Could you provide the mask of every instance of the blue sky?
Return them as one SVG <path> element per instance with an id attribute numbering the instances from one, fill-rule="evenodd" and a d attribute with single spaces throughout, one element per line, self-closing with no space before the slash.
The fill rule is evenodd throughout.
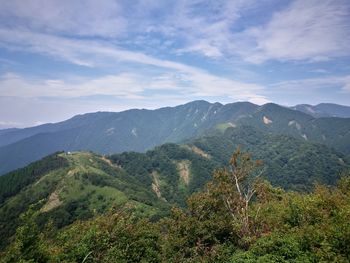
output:
<path id="1" fill-rule="evenodd" d="M 223 102 L 248 101 L 259 104 L 273 102 L 285 105 L 293 105 L 303 103 L 313 104 L 328 102 L 350 105 L 350 0 L 218 0 L 214 1 L 190 0 L 136 0 L 132 1 L 102 0 L 0 0 L 0 128 L 31 126 L 46 122 L 56 122 L 80 113 L 99 111 L 118 111 L 131 108 L 156 108 L 164 106 L 172 106 L 198 99 Z"/>

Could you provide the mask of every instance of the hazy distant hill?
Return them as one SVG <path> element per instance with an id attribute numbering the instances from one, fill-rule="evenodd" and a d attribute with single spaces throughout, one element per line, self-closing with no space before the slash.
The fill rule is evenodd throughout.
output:
<path id="1" fill-rule="evenodd" d="M 335 117 L 346 118 L 350 118 L 350 107 L 331 103 L 320 103 L 322 104 L 314 105 L 316 106 L 306 104 L 302 104 L 292 107 L 292 109 L 298 110 L 313 116 L 314 117 Z"/>
<path id="2" fill-rule="evenodd" d="M 249 114 L 258 108 L 259 106 L 246 102 L 241 102 L 224 105 L 218 103 L 212 104 L 205 101 L 195 101 L 193 102 L 175 107 L 168 107 L 155 110 L 135 109 L 119 112 L 100 112 L 81 115 L 76 116 L 66 121 L 53 124 L 46 124 L 30 128 L 20 129 L 0 135 L 0 146 L 7 145 L 38 134 L 49 133 L 55 133 L 70 130 L 75 130 L 71 133 L 77 134 L 79 137 L 73 146 L 83 145 L 94 136 L 104 137 L 100 141 L 93 144 L 97 150 L 108 152 L 121 151 L 121 147 L 127 150 L 144 150 L 155 145 L 165 140 L 176 140 L 195 135 L 200 131 L 206 128 L 211 127 L 212 123 L 229 119 L 236 119 L 244 115 Z M 118 145 L 108 143 L 112 140 L 117 140 Z M 130 139 L 130 141 L 125 141 L 125 139 Z"/>
<path id="3" fill-rule="evenodd" d="M 190 138 L 196 138 L 201 136 L 216 127 L 236 127 L 242 125 L 249 125 L 264 131 L 279 134 L 286 134 L 308 141 L 322 143 L 345 153 L 350 154 L 350 119 L 332 118 L 316 118 L 304 113 L 274 104 L 268 104 L 261 106 L 246 102 L 241 102 L 223 105 L 219 103 L 212 104 L 205 101 L 195 101 L 187 104 L 174 107 L 168 107 L 155 110 L 130 110 L 118 113 L 102 112 L 80 115 L 66 121 L 54 124 L 47 124 L 31 128 L 16 130 L 0 134 L 0 174 L 7 172 L 41 158 L 53 152 L 63 150 L 67 151 L 88 150 L 103 154 L 118 153 L 125 151 L 137 151 L 142 152 L 167 142 L 180 142 Z"/>

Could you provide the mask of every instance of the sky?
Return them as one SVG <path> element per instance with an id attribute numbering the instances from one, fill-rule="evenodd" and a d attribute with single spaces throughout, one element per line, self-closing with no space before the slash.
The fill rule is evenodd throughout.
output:
<path id="1" fill-rule="evenodd" d="M 342 0 L 177 0 L 0 0 L 0 128 L 25 127 L 64 120 L 81 113 L 100 111 L 119 111 L 131 108 L 144 108 L 153 109 L 165 106 L 173 106 L 200 99 L 214 102 L 229 103 L 239 101 L 249 101 L 260 105 L 269 102 L 290 106 L 303 103 L 312 104 L 327 102 L 350 105 L 350 0 Z"/>

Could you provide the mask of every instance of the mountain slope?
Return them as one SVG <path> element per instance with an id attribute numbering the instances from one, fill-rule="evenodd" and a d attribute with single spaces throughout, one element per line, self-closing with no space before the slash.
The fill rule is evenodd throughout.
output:
<path id="1" fill-rule="evenodd" d="M 143 141 L 133 143 L 125 147 L 135 147 L 127 150 L 144 150 L 150 147 L 149 145 L 159 144 L 159 141 L 167 140 L 171 141 L 193 136 L 201 130 L 211 126 L 211 123 L 231 119 L 236 119 L 243 115 L 249 114 L 258 108 L 258 106 L 247 102 L 241 102 L 224 105 L 217 103 L 212 104 L 205 101 L 195 101 L 175 107 L 167 107 L 154 110 L 143 110 L 134 109 L 121 112 L 104 112 L 90 113 L 76 116 L 66 121 L 53 124 L 46 124 L 30 128 L 10 130 L 4 130 L 4 134 L 0 133 L 0 146 L 5 146 L 35 135 L 60 132 L 70 130 L 82 140 L 75 143 L 79 145 L 86 141 L 86 136 L 92 136 L 102 135 L 111 139 L 118 139 L 119 137 L 128 136 L 132 139 L 137 139 L 138 136 L 144 136 Z M 104 149 L 106 145 L 97 145 L 95 150 L 106 151 L 122 151 L 114 146 L 108 149 Z M 87 128 L 90 132 L 86 133 Z"/>
<path id="2" fill-rule="evenodd" d="M 4 245 L 13 234 L 20 221 L 19 216 L 31 206 L 41 211 L 39 218 L 39 223 L 42 227 L 51 219 L 56 227 L 62 227 L 78 219 L 87 219 L 97 214 L 105 212 L 112 207 L 116 207 L 135 210 L 138 215 L 144 214 L 150 216 L 160 213 L 168 205 L 158 198 L 154 192 L 143 183 L 130 176 L 122 169 L 112 164 L 108 159 L 92 153 L 83 152 L 68 153 L 56 153 L 26 167 L 0 177 L 0 234 L 1 238 L 0 246 Z"/>
<path id="3" fill-rule="evenodd" d="M 201 149 L 220 163 L 227 163 L 233 151 L 238 147 L 251 153 L 254 158 L 262 160 L 264 164 L 264 171 L 263 176 L 276 186 L 280 186 L 286 189 L 301 190 L 309 190 L 315 182 L 333 185 L 339 177 L 341 171 L 347 171 L 350 167 L 350 161 L 348 157 L 321 144 L 307 142 L 302 139 L 298 139 L 290 136 L 265 133 L 251 126 L 243 126 L 236 128 L 228 127 L 223 134 L 219 134 L 215 136 L 210 136 L 204 137 L 194 140 L 191 144 Z"/>
<path id="4" fill-rule="evenodd" d="M 269 133 L 289 135 L 297 138 L 301 138 L 307 141 L 320 143 L 328 146 L 346 154 L 350 154 L 350 119 L 344 118 L 314 118 L 304 113 L 286 108 L 275 104 L 270 103 L 264 105 L 251 115 L 240 119 L 240 124 L 249 125 Z"/>
<path id="5" fill-rule="evenodd" d="M 54 152 L 63 150 L 67 151 L 88 150 L 104 154 L 117 153 L 125 151 L 145 151 L 166 142 L 178 142 L 198 135 L 215 124 L 228 119 L 237 119 L 243 114 L 252 112 L 259 106 L 249 103 L 238 103 L 223 105 L 217 103 L 213 104 L 203 101 L 196 101 L 191 103 L 172 108 L 164 108 L 156 110 L 133 110 L 117 113 L 100 113 L 88 114 L 74 118 L 63 123 L 49 125 L 50 133 L 46 125 L 43 131 L 38 132 L 36 127 L 29 129 L 33 135 L 4 146 L 0 147 L 0 174 L 25 165 Z M 6 133 L 3 141 L 13 135 L 12 139 L 19 138 L 19 134 L 23 137 L 29 135 L 26 130 L 22 135 L 20 130 L 13 133 Z"/>
<path id="6" fill-rule="evenodd" d="M 250 126 L 229 127 L 224 130 L 221 125 L 214 134 L 189 141 L 185 144 L 165 144 L 145 153 L 127 152 L 110 156 L 102 156 L 88 152 L 56 153 L 26 167 L 0 177 L 0 234 L 3 238 L 3 246 L 19 224 L 19 214 L 25 211 L 32 205 L 40 211 L 39 225 L 43 226 L 50 219 L 59 228 L 79 219 L 86 219 L 100 213 L 104 213 L 113 206 L 134 209 L 138 215 L 146 214 L 150 216 L 165 212 L 173 203 L 184 207 L 186 198 L 194 192 L 200 190 L 211 177 L 213 170 L 226 165 L 233 151 L 238 147 L 251 152 L 254 158 L 262 159 L 264 163 L 263 177 L 268 179 L 275 185 L 288 189 L 301 190 L 309 190 L 315 181 L 332 185 L 339 178 L 340 172 L 349 169 L 350 162 L 344 155 L 322 145 L 308 142 L 288 136 L 268 134 Z"/>
<path id="7" fill-rule="evenodd" d="M 98 112 L 93 114 L 79 115 L 75 116 L 68 120 L 62 122 L 56 123 L 50 123 L 37 126 L 29 128 L 19 129 L 10 129 L 0 130 L 0 146 L 5 146 L 35 135 L 40 134 L 48 133 L 52 133 L 65 130 L 68 130 L 80 127 L 93 123 L 102 118 L 104 118 L 114 113 L 102 112 Z"/>
<path id="8" fill-rule="evenodd" d="M 177 143 L 192 138 L 197 138 L 219 126 L 223 129 L 243 125 L 253 126 L 264 132 L 288 135 L 308 141 L 321 143 L 350 155 L 350 119 L 340 118 L 315 118 L 307 114 L 271 103 L 262 106 L 258 106 L 247 102 L 242 102 L 223 105 L 219 103 L 212 104 L 205 101 L 195 101 L 181 106 L 163 108 L 156 110 L 132 110 L 116 113 L 101 112 L 77 116 L 65 122 L 45 125 L 27 129 L 11 131 L 0 135 L 0 142 L 11 143 L 0 147 L 0 174 L 7 172 L 41 158 L 56 151 L 69 151 L 90 150 L 102 154 L 119 153 L 125 151 L 134 151 L 143 152 L 163 143 L 172 142 Z"/>
<path id="9" fill-rule="evenodd" d="M 305 113 L 317 118 L 320 117 L 335 117 L 346 118 L 350 118 L 350 107 L 331 103 L 320 103 L 322 104 L 314 105 L 316 106 L 305 104 L 301 104 L 291 107 L 291 108 Z"/>
<path id="10" fill-rule="evenodd" d="M 201 188 L 209 180 L 214 168 L 226 166 L 233 152 L 239 147 L 246 151 L 252 153 L 253 158 L 262 160 L 264 164 L 264 171 L 263 176 L 270 181 L 273 185 L 280 186 L 286 189 L 301 190 L 309 190 L 315 182 L 331 185 L 338 179 L 341 171 L 347 171 L 350 167 L 350 160 L 346 156 L 323 145 L 309 142 L 284 135 L 275 135 L 262 132 L 250 126 L 242 126 L 234 128 L 230 127 L 223 131 L 219 131 L 216 135 L 204 136 L 181 145 L 171 144 L 165 144 L 145 153 L 125 153 L 112 155 L 110 159 L 117 165 L 123 167 L 128 174 L 142 181 L 147 181 L 140 178 L 141 174 L 145 178 L 152 178 L 155 171 L 159 182 L 164 183 L 159 185 L 159 191 L 167 201 L 180 203 L 184 201 L 183 197 Z M 186 181 L 181 176 L 181 169 L 188 170 L 187 188 L 180 187 Z"/>

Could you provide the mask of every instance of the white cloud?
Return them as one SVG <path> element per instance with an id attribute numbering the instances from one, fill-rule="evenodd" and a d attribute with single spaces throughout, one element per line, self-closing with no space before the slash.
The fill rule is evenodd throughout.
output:
<path id="1" fill-rule="evenodd" d="M 121 74 L 114 76 L 105 76 L 100 78 L 90 79 L 83 79 L 70 81 L 64 80 L 53 80 L 29 79 L 12 73 L 8 73 L 0 77 L 0 96 L 21 97 L 23 98 L 30 97 L 78 97 L 98 95 L 108 95 L 129 98 L 133 98 L 137 97 L 137 93 L 141 92 L 144 89 L 139 85 L 142 84 L 136 80 L 138 76 L 130 74 Z"/>
<path id="2" fill-rule="evenodd" d="M 344 79 L 344 82 L 342 84 L 342 88 L 341 88 L 344 93 L 346 93 L 350 94 L 350 74 L 348 77 L 347 75 Z"/>
<path id="3" fill-rule="evenodd" d="M 144 54 L 140 52 L 130 51 L 116 47 L 116 46 L 106 42 L 87 40 L 82 40 L 72 39 L 27 31 L 25 30 L 18 30 L 0 29 L 0 45 L 9 49 L 16 50 L 21 50 L 29 52 L 45 54 L 57 58 L 68 61 L 75 64 L 84 66 L 93 67 L 100 63 L 105 63 L 108 61 L 115 61 L 115 60 L 132 62 L 160 67 L 168 68 L 185 71 L 196 71 L 196 68 L 181 63 L 165 60 L 158 59 Z"/>
<path id="4" fill-rule="evenodd" d="M 283 10 L 274 14 L 270 22 L 265 25 L 254 27 L 247 29 L 242 33 L 235 36 L 240 40 L 240 46 L 236 46 L 241 54 L 248 62 L 259 63 L 269 60 L 298 60 L 321 61 L 340 56 L 350 56 L 350 22 L 350 2 L 346 0 L 295 0 L 290 6 Z"/>
<path id="5" fill-rule="evenodd" d="M 310 70 L 310 72 L 315 73 L 321 74 L 325 74 L 329 73 L 329 71 L 325 69 L 319 68 L 314 69 Z"/>
<path id="6" fill-rule="evenodd" d="M 350 93 L 350 75 L 343 76 L 335 76 L 316 78 L 312 78 L 293 80 L 289 80 L 280 82 L 270 85 L 271 88 L 275 89 L 277 88 L 286 93 L 289 92 L 305 94 L 310 93 L 314 93 L 325 88 L 329 89 L 333 89 L 333 93 L 340 92 L 346 93 Z"/>
<path id="7" fill-rule="evenodd" d="M 98 94 L 108 94 L 118 96 L 135 96 L 147 88 L 152 89 L 173 89 L 179 92 L 186 90 L 186 95 L 205 96 L 227 96 L 231 98 L 242 100 L 250 100 L 257 97 L 261 97 L 260 93 L 264 87 L 255 84 L 236 81 L 226 77 L 217 76 L 201 69 L 181 63 L 168 60 L 163 60 L 138 52 L 130 51 L 118 48 L 114 45 L 104 42 L 70 39 L 64 37 L 60 37 L 20 30 L 12 30 L 0 29 L 0 43 L 6 48 L 44 54 L 76 64 L 89 67 L 102 66 L 109 63 L 112 65 L 120 65 L 120 62 L 125 62 L 134 63 L 138 65 L 142 64 L 144 68 L 153 67 L 159 68 L 161 72 L 172 74 L 173 77 L 166 79 L 167 83 L 163 80 L 152 79 L 146 74 L 138 73 L 127 73 L 116 76 L 105 76 L 99 79 L 89 80 L 83 80 L 78 84 L 64 82 L 50 81 L 46 83 L 33 84 L 31 80 L 24 80 L 18 76 L 8 75 L 3 77 L 1 90 L 3 95 L 9 96 L 14 93 L 24 96 L 29 96 L 28 94 L 40 93 L 43 96 L 53 96 L 57 95 L 68 96 L 72 96 Z M 183 79 L 177 79 L 179 75 Z M 15 91 L 12 87 L 17 87 Z"/>
<path id="8" fill-rule="evenodd" d="M 37 32 L 54 33 L 62 33 L 70 35 L 93 36 L 114 37 L 119 35 L 125 31 L 127 21 L 122 16 L 122 10 L 117 1 L 109 0 L 98 1 L 92 0 L 59 0 L 27 0 L 24 2 L 20 0 L 10 0 L 12 1 L 1 0 L 0 17 L 3 21 L 3 27 L 10 21 L 18 27 L 30 29 Z"/>
<path id="9" fill-rule="evenodd" d="M 180 0 L 166 16 L 160 25 L 150 25 L 149 31 L 162 32 L 165 36 L 176 39 L 182 47 L 177 49 L 177 53 L 192 52 L 198 53 L 207 57 L 214 58 L 222 57 L 227 51 L 229 46 L 231 45 L 232 37 L 231 27 L 240 16 L 243 9 L 252 5 L 255 2 L 250 0 L 242 1 L 230 1 L 224 0 L 214 1 L 196 0 L 192 1 Z"/>
<path id="10" fill-rule="evenodd" d="M 242 100 L 266 102 L 269 101 L 265 97 L 259 94 L 264 89 L 259 85 L 243 83 L 196 71 L 197 72 L 179 73 L 175 74 L 170 72 L 159 75 L 150 76 L 145 73 L 122 73 L 118 75 L 110 75 L 97 78 L 78 78 L 70 80 L 53 80 L 29 79 L 12 73 L 8 73 L 0 77 L 0 96 L 9 97 L 33 98 L 40 97 L 77 98 L 87 96 L 101 95 L 112 96 L 119 98 L 131 100 L 154 100 L 157 96 L 161 96 L 164 103 L 168 98 L 188 101 L 192 99 L 198 98 L 227 97 L 233 100 Z M 158 91 L 164 91 L 170 95 L 158 95 Z M 148 95 L 144 94 L 148 91 Z"/>
<path id="11" fill-rule="evenodd" d="M 0 0 L 0 20 L 2 30 L 14 31 L 20 34 L 24 33 L 23 40 L 27 38 L 29 33 L 36 33 L 37 40 L 36 48 L 47 39 L 41 36 L 51 35 L 55 43 L 54 35 L 73 37 L 80 36 L 87 37 L 100 36 L 108 40 L 112 39 L 125 43 L 130 43 L 142 48 L 150 47 L 152 50 L 164 48 L 169 52 L 180 54 L 187 53 L 197 53 L 209 58 L 222 59 L 232 56 L 240 55 L 246 61 L 252 63 L 261 63 L 268 60 L 306 60 L 315 62 L 328 60 L 335 57 L 350 55 L 350 18 L 350 2 L 346 0 L 293 0 L 289 6 L 273 14 L 271 19 L 266 24 L 254 26 L 255 16 L 259 15 L 270 16 L 274 9 L 267 11 L 264 5 L 280 1 L 276 0 L 220 0 L 216 1 L 200 0 L 157 1 L 151 0 L 126 1 L 64 0 L 28 0 L 24 3 L 19 0 L 6 1 Z M 80 56 L 76 59 L 79 49 L 67 55 L 74 63 L 92 67 L 95 64 Z M 56 53 L 60 52 L 60 47 L 56 46 L 52 52 Z M 263 11 L 259 14 L 259 7 Z M 64 47 L 68 43 L 62 43 Z"/>
<path id="12" fill-rule="evenodd" d="M 160 33 L 172 40 L 179 46 L 175 52 L 180 53 L 197 53 L 215 59 L 239 55 L 247 62 L 256 64 L 271 60 L 287 61 L 292 60 L 302 60 L 312 62 L 326 61 L 338 57 L 350 55 L 350 6 L 350 2 L 346 0 L 294 0 L 282 10 L 274 13 L 269 21 L 262 25 L 254 25 L 255 18 L 250 15 L 255 14 L 266 16 L 271 15 L 266 9 L 261 13 L 255 12 L 260 8 L 264 9 L 264 4 L 278 2 L 272 0 L 258 1 L 229 1 L 225 0 L 215 1 L 196 0 L 192 1 L 179 0 L 175 5 L 169 7 L 162 18 L 161 23 L 154 24 L 150 19 L 146 18 L 147 31 Z M 245 26 L 239 25 L 242 20 L 252 21 L 253 25 Z"/>
<path id="13" fill-rule="evenodd" d="M 177 53 L 180 54 L 188 52 L 191 52 L 200 53 L 208 57 L 213 58 L 218 58 L 223 56 L 223 55 L 220 49 L 204 40 L 201 40 L 199 43 L 183 48 L 177 50 Z"/>

